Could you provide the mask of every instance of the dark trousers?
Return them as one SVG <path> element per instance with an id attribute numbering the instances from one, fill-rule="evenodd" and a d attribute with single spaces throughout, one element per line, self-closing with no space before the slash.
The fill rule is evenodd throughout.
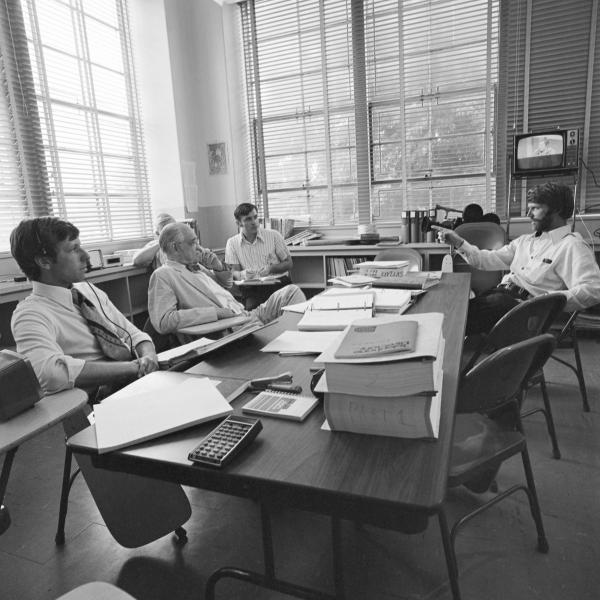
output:
<path id="1" fill-rule="evenodd" d="M 291 280 L 289 276 L 284 276 L 278 281 L 264 285 L 254 285 L 240 286 L 241 296 L 241 301 L 246 310 L 252 310 L 264 302 L 277 290 L 290 284 Z"/>
<path id="2" fill-rule="evenodd" d="M 507 290 L 500 287 L 496 287 L 470 300 L 468 310 L 466 330 L 467 335 L 484 333 L 488 333 L 497 322 L 502 317 L 518 304 L 519 300 Z"/>

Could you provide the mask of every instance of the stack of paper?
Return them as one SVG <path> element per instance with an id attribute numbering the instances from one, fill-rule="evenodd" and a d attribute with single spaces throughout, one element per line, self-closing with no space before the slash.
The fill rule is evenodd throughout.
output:
<path id="1" fill-rule="evenodd" d="M 408 270 L 411 264 L 406 260 L 396 260 L 394 261 L 368 261 L 355 265 L 359 270 L 359 275 L 377 278 L 394 277 L 404 275 Z"/>
<path id="2" fill-rule="evenodd" d="M 401 313 L 409 307 L 412 296 L 411 291 L 400 289 L 368 288 L 369 293 L 373 294 L 374 298 L 374 305 L 376 313 Z M 325 296 L 329 297 L 334 296 L 363 294 L 367 292 L 366 288 L 342 288 L 330 287 L 315 298 Z"/>
<path id="3" fill-rule="evenodd" d="M 374 293 L 370 291 L 353 291 L 351 294 L 319 294 L 311 299 L 308 310 L 331 310 L 335 311 L 351 309 L 372 309 L 374 304 Z"/>
<path id="4" fill-rule="evenodd" d="M 362 319 L 373 318 L 373 308 L 363 308 L 359 309 L 323 310 L 315 310 L 307 309 L 297 326 L 299 331 L 342 331 L 348 325 L 358 319 Z"/>
<path id="5" fill-rule="evenodd" d="M 203 422 L 226 416 L 232 412 L 231 406 L 210 380 L 181 373 L 157 371 L 137 380 L 116 393 L 110 396 L 94 407 L 96 437 L 99 453 L 104 453 L 168 434 Z"/>
<path id="6" fill-rule="evenodd" d="M 441 278 L 441 271 L 433 272 L 409 272 L 402 275 L 385 277 L 378 280 L 372 284 L 377 287 L 384 287 L 404 289 L 425 290 L 437 284 Z"/>
<path id="7" fill-rule="evenodd" d="M 263 352 L 275 352 L 284 355 L 296 355 L 319 354 L 323 351 L 323 349 L 329 346 L 341 335 L 339 331 L 291 331 L 283 331 L 279 336 L 270 342 L 260 350 Z"/>
<path id="8" fill-rule="evenodd" d="M 341 276 L 329 279 L 328 282 L 333 284 L 345 287 L 360 287 L 369 284 L 373 283 L 376 279 L 375 278 L 357 274 L 349 274 L 351 275 Z"/>
<path id="9" fill-rule="evenodd" d="M 315 359 L 325 367 L 325 377 L 318 391 L 325 392 L 325 412 L 331 429 L 381 435 L 412 438 L 437 437 L 439 425 L 439 414 L 444 340 L 442 333 L 443 315 L 439 313 L 425 313 L 406 316 L 391 316 L 377 317 L 365 323 L 353 323 L 359 337 L 359 328 L 364 326 L 364 347 L 369 351 L 356 358 L 336 357 L 343 343 L 343 335 Z M 394 326 L 405 322 L 416 322 L 416 334 L 412 350 L 390 351 L 399 334 L 393 333 Z M 376 325 L 380 333 L 376 340 L 371 339 Z"/>

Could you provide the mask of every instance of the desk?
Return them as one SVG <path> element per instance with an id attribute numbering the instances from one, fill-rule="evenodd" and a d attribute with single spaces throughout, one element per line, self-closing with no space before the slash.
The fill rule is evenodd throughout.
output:
<path id="1" fill-rule="evenodd" d="M 81 390 L 77 388 L 47 396 L 39 401 L 31 408 L 0 424 L 0 455 L 6 453 L 0 478 L 0 508 L 2 503 L 14 457 L 19 445 L 81 409 L 87 402 L 87 394 Z M 0 530 L 2 525 L 2 513 L 0 513 Z"/>
<path id="2" fill-rule="evenodd" d="M 303 423 L 263 418 L 263 430 L 254 443 L 222 471 L 190 465 L 186 455 L 214 425 L 207 424 L 135 447 L 94 457 L 95 464 L 100 467 L 148 476 L 233 495 L 256 499 L 262 508 L 265 575 L 249 574 L 233 569 L 217 571 L 207 582 L 207 598 L 212 598 L 216 581 L 222 576 L 234 576 L 304 598 L 343 598 L 343 582 L 336 568 L 335 596 L 325 595 L 275 579 L 270 532 L 269 509 L 273 506 L 284 506 L 313 511 L 332 516 L 334 569 L 341 559 L 339 536 L 339 519 L 348 519 L 404 531 L 410 526 L 422 531 L 431 515 L 439 519 L 454 599 L 459 599 L 456 565 L 442 504 L 445 498 L 458 378 L 469 291 L 469 276 L 465 274 L 444 274 L 440 283 L 422 296 L 410 310 L 416 312 L 440 311 L 446 315 L 443 328 L 446 344 L 444 360 L 443 405 L 438 441 L 408 440 L 321 431 L 324 410 L 318 406 Z M 222 379 L 221 391 L 226 395 L 252 376 L 276 374 L 288 370 L 294 374 L 294 381 L 308 390 L 312 357 L 284 357 L 258 352 L 262 346 L 298 321 L 299 315 L 287 313 L 276 324 L 259 331 L 234 348 L 229 347 L 194 367 L 193 372 Z M 95 437 L 90 428 L 69 439 L 69 443 L 75 452 L 94 453 Z M 249 398 L 247 394 L 233 402 L 236 414 Z"/>

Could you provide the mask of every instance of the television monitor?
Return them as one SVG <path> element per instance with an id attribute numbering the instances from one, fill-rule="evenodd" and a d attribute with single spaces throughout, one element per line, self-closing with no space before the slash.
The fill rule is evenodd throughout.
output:
<path id="1" fill-rule="evenodd" d="M 577 129 L 555 129 L 544 131 L 518 134 L 514 136 L 513 169 L 513 176 L 559 174 L 567 174 L 578 170 L 579 139 L 579 133 Z"/>

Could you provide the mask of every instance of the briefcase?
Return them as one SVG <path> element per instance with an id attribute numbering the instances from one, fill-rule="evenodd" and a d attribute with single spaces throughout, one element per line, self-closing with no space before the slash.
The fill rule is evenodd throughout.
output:
<path id="1" fill-rule="evenodd" d="M 24 356 L 10 350 L 0 350 L 0 422 L 7 420 L 31 407 L 44 396 L 37 378 L 29 360 Z"/>

